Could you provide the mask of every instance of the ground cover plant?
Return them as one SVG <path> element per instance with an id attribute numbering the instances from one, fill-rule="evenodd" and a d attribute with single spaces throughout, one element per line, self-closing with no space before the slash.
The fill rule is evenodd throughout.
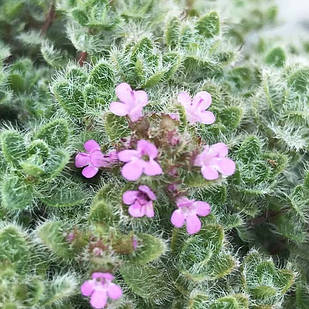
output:
<path id="1" fill-rule="evenodd" d="M 260 0 L 207 1 L 197 0 L 58 0 L 54 1 L 28 0 L 0 0 L 0 307 L 5 309 L 34 308 L 141 308 L 236 309 L 309 308 L 308 239 L 309 173 L 307 165 L 309 134 L 308 125 L 309 71 L 307 42 L 291 43 L 285 38 L 270 39 L 262 36 L 256 44 L 247 39 L 251 34 L 278 23 L 275 2 Z"/>

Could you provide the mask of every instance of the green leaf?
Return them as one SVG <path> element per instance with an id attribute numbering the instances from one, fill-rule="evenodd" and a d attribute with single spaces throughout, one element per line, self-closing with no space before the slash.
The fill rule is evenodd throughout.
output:
<path id="1" fill-rule="evenodd" d="M 106 201 L 102 200 L 93 204 L 91 207 L 89 215 L 89 221 L 107 224 L 111 225 L 114 220 L 114 217 L 111 205 Z"/>
<path id="2" fill-rule="evenodd" d="M 243 114 L 243 112 L 241 108 L 234 106 L 232 107 L 227 107 L 222 110 L 219 115 L 219 118 L 220 120 L 227 129 L 232 131 L 233 130 L 239 127 Z"/>
<path id="3" fill-rule="evenodd" d="M 161 304 L 165 300 L 172 298 L 172 293 L 168 283 L 169 281 L 166 275 L 166 271 L 154 266 L 146 265 L 143 266 L 131 264 L 127 264 L 120 268 L 120 272 L 126 284 L 133 293 L 139 296 L 148 302 L 151 302 L 157 304 Z"/>
<path id="4" fill-rule="evenodd" d="M 127 120 L 123 117 L 118 116 L 113 114 L 109 112 L 104 115 L 105 124 L 104 124 L 106 132 L 108 136 L 111 141 L 120 140 L 121 138 L 129 136 L 131 132 L 130 132 Z"/>
<path id="5" fill-rule="evenodd" d="M 1 192 L 2 206 L 9 210 L 18 210 L 26 208 L 32 204 L 33 194 L 33 188 L 29 185 L 16 176 L 10 175 L 3 180 L 1 188 Z"/>
<path id="6" fill-rule="evenodd" d="M 200 34 L 206 37 L 207 38 L 212 38 L 220 33 L 220 21 L 218 13 L 214 11 L 213 11 L 208 13 L 208 14 L 201 18 L 197 21 L 196 27 Z"/>
<path id="7" fill-rule="evenodd" d="M 46 163 L 45 171 L 47 175 L 51 178 L 55 178 L 58 174 L 60 174 L 65 167 L 68 163 L 70 158 L 70 155 L 66 152 L 61 150 L 57 150 L 52 153 Z"/>
<path id="8" fill-rule="evenodd" d="M 81 118 L 84 114 L 84 107 L 85 103 L 82 91 L 77 85 L 70 83 L 66 81 L 61 81 L 63 82 L 58 82 L 52 86 L 52 90 L 57 100 L 62 107 L 68 114 L 68 115 L 77 119 Z"/>
<path id="9" fill-rule="evenodd" d="M 275 47 L 268 53 L 265 59 L 266 63 L 278 67 L 283 67 L 285 64 L 286 60 L 286 56 L 284 51 L 283 48 L 279 47 Z"/>
<path id="10" fill-rule="evenodd" d="M 205 230 L 203 230 L 198 234 L 186 240 L 179 257 L 179 270 L 188 278 L 194 281 L 202 281 L 211 278 L 211 270 L 208 265 L 208 264 L 212 257 L 217 258 L 220 251 L 223 245 L 224 238 L 224 234 L 223 229 L 220 225 L 208 225 Z M 220 269 L 219 264 L 217 269 Z"/>
<path id="11" fill-rule="evenodd" d="M 88 22 L 89 21 L 88 17 L 84 11 L 80 9 L 76 8 L 72 10 L 72 15 L 75 20 L 80 24 L 83 26 L 85 26 Z"/>
<path id="12" fill-rule="evenodd" d="M 95 86 L 100 90 L 104 92 L 112 92 L 114 91 L 115 81 L 114 71 L 112 67 L 106 62 L 101 62 L 94 67 L 89 76 L 89 83 Z"/>
<path id="13" fill-rule="evenodd" d="M 52 183 L 48 186 L 48 190 L 41 192 L 42 197 L 39 199 L 46 205 L 52 207 L 70 207 L 78 205 L 84 203 L 87 198 L 87 192 L 85 188 L 79 184 L 67 178 L 59 179 L 57 177 L 57 183 L 56 181 Z"/>
<path id="14" fill-rule="evenodd" d="M 138 248 L 135 250 L 134 255 L 131 259 L 132 262 L 138 264 L 143 265 L 148 263 L 159 258 L 165 252 L 166 248 L 165 243 L 160 239 L 151 235 L 143 233 L 139 233 L 141 234 L 137 234 L 138 242 Z"/>
<path id="15" fill-rule="evenodd" d="M 0 261 L 2 265 L 6 264 L 14 267 L 15 270 L 19 272 L 23 272 L 27 270 L 29 265 L 30 259 L 30 248 L 24 232 L 21 231 L 20 227 L 12 224 L 8 224 L 0 228 Z"/>
<path id="16" fill-rule="evenodd" d="M 165 38 L 166 42 L 169 47 L 174 48 L 177 46 L 178 46 L 180 38 L 180 24 L 181 26 L 179 19 L 176 17 L 174 17 L 168 22 L 165 33 Z"/>
<path id="17" fill-rule="evenodd" d="M 26 157 L 26 149 L 23 136 L 19 133 L 15 131 L 12 131 L 8 130 L 1 133 L 1 146 L 2 152 L 4 157 L 7 162 L 12 164 L 14 167 L 18 167 L 20 162 L 24 160 Z"/>
<path id="18" fill-rule="evenodd" d="M 41 139 L 46 142 L 49 146 L 54 147 L 65 147 L 66 144 L 68 140 L 69 134 L 69 130 L 67 122 L 63 119 L 56 119 L 42 126 L 38 131 L 35 136 L 36 138 Z"/>
<path id="19" fill-rule="evenodd" d="M 309 78 L 309 68 L 302 68 L 292 73 L 288 78 L 288 84 L 291 88 L 297 92 L 302 93 L 306 92 L 308 90 Z"/>
<path id="20" fill-rule="evenodd" d="M 42 224 L 37 228 L 36 232 L 42 244 L 48 248 L 54 255 L 61 258 L 65 260 L 70 260 L 73 256 L 73 252 L 70 248 L 70 244 L 66 240 L 64 235 L 63 224 L 61 221 L 47 221 Z"/>

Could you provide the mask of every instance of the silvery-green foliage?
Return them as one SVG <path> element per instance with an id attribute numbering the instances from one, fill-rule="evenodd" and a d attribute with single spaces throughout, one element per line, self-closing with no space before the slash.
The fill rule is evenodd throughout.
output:
<path id="1" fill-rule="evenodd" d="M 50 1 L 2 0 L 0 4 L 0 292 L 0 308 L 88 308 L 88 301 L 81 296 L 79 287 L 94 271 L 111 271 L 124 292 L 122 299 L 111 304 L 109 308 L 188 308 L 192 309 L 305 308 L 309 307 L 308 212 L 309 193 L 308 152 L 308 113 L 309 69 L 304 57 L 306 47 L 290 49 L 278 39 L 271 41 L 263 38 L 255 45 L 246 43 L 248 35 L 276 22 L 277 9 L 273 1 L 132 0 L 60 0 Z M 161 141 L 168 129 L 175 129 L 184 140 L 184 151 L 192 152 L 194 146 L 224 142 L 229 146 L 231 158 L 237 163 L 236 174 L 213 182 L 206 181 L 194 168 L 181 173 L 180 189 L 196 200 L 206 201 L 212 206 L 212 213 L 202 220 L 202 231 L 191 236 L 171 225 L 170 218 L 175 206 L 167 196 L 160 193 L 155 204 L 156 216 L 152 219 L 130 217 L 122 200 L 123 191 L 136 189 L 135 184 L 126 182 L 120 175 L 119 166 L 104 170 L 91 180 L 83 178 L 74 164 L 74 155 L 83 150 L 85 140 L 96 139 L 104 153 L 119 148 L 127 136 L 147 133 Z M 151 116 L 151 129 L 143 122 L 132 134 L 132 123 L 111 113 L 109 109 L 110 103 L 116 100 L 115 87 L 122 82 L 128 83 L 135 89 L 143 89 L 149 94 L 149 103 L 143 112 Z M 184 90 L 193 95 L 200 91 L 208 91 L 212 97 L 211 111 L 216 115 L 214 125 L 188 124 L 184 109 L 177 102 L 178 93 Z M 165 120 L 161 122 L 155 116 L 176 113 L 181 117 L 178 122 Z M 147 184 L 161 191 L 158 181 L 146 177 Z M 165 149 L 161 154 L 162 160 L 168 157 Z M 170 178 L 162 178 L 168 184 Z"/>

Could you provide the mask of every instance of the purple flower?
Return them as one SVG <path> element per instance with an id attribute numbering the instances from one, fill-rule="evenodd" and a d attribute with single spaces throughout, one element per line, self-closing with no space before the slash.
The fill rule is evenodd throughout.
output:
<path id="1" fill-rule="evenodd" d="M 182 104 L 185 108 L 186 114 L 188 121 L 192 124 L 199 122 L 205 124 L 211 124 L 215 122 L 215 117 L 213 113 L 205 110 L 210 106 L 212 102 L 211 96 L 207 91 L 203 91 L 197 93 L 192 100 L 190 96 L 187 92 L 183 92 L 179 93 L 178 98 L 178 102 Z"/>
<path id="2" fill-rule="evenodd" d="M 122 295 L 122 291 L 119 285 L 117 285 L 111 282 L 114 278 L 113 274 L 107 273 L 96 272 L 92 274 L 92 280 L 88 280 L 83 283 L 81 287 L 81 291 L 82 295 L 86 296 L 90 296 L 90 303 L 93 308 L 101 309 L 105 307 L 107 302 L 108 298 L 110 298 L 114 300 L 119 299 Z"/>
<path id="3" fill-rule="evenodd" d="M 175 227 L 180 228 L 186 223 L 186 229 L 189 234 L 194 234 L 200 231 L 201 227 L 201 222 L 198 216 L 207 216 L 211 212 L 211 208 L 209 204 L 202 201 L 198 201 L 190 200 L 186 197 L 182 197 L 177 199 L 176 203 L 178 207 L 172 214 L 171 218 L 171 222 Z"/>
<path id="4" fill-rule="evenodd" d="M 78 168 L 85 167 L 82 171 L 83 176 L 87 178 L 91 178 L 95 176 L 101 167 L 107 167 L 113 165 L 117 160 L 117 154 L 115 151 L 111 151 L 108 155 L 104 155 L 101 151 L 99 144 L 94 140 L 87 140 L 84 145 L 86 152 L 82 152 L 77 154 L 75 158 L 75 166 Z"/>
<path id="5" fill-rule="evenodd" d="M 222 143 L 218 143 L 210 146 L 205 146 L 204 151 L 195 158 L 194 165 L 196 166 L 200 166 L 203 177 L 208 180 L 214 180 L 218 178 L 220 172 L 224 176 L 228 176 L 232 175 L 235 171 L 236 167 L 235 162 L 230 159 L 226 157 L 228 153 L 228 148 L 226 144 Z"/>
<path id="6" fill-rule="evenodd" d="M 142 216 L 152 217 L 154 216 L 153 201 L 156 200 L 156 196 L 149 187 L 145 185 L 142 185 L 138 187 L 138 191 L 126 191 L 123 195 L 123 201 L 126 205 L 130 205 L 129 210 L 128 208 L 129 214 L 133 217 L 144 217 Z"/>
<path id="7" fill-rule="evenodd" d="M 157 175 L 162 174 L 162 170 L 159 164 L 154 160 L 158 156 L 158 151 L 155 145 L 145 140 L 140 140 L 137 144 L 137 150 L 124 150 L 118 153 L 118 159 L 123 162 L 126 162 L 121 171 L 123 177 L 130 181 L 135 181 L 144 173 L 149 176 L 153 176 Z"/>
<path id="8" fill-rule="evenodd" d="M 138 241 L 136 237 L 134 235 L 132 238 L 132 245 L 134 250 L 136 250 L 138 246 Z"/>
<path id="9" fill-rule="evenodd" d="M 176 113 L 169 113 L 168 116 L 172 119 L 178 121 L 180 121 L 180 118 L 178 114 Z"/>
<path id="10" fill-rule="evenodd" d="M 116 94 L 120 101 L 121 102 L 112 102 L 110 106 L 110 111 L 115 114 L 119 116 L 124 116 L 128 115 L 132 122 L 136 122 L 138 120 L 142 117 L 142 110 L 144 106 L 148 104 L 148 96 L 146 92 L 141 90 L 137 91 L 132 90 L 129 84 L 125 83 L 120 83 L 116 88 Z"/>
<path id="11" fill-rule="evenodd" d="M 78 168 L 84 167 L 83 171 L 82 172 L 83 176 L 87 178 L 91 178 L 96 175 L 99 170 L 99 168 L 104 166 L 106 165 L 106 161 L 99 145 L 95 140 L 89 140 L 85 142 L 84 147 L 86 151 L 86 153 L 82 152 L 77 154 L 75 160 L 75 166 Z"/>

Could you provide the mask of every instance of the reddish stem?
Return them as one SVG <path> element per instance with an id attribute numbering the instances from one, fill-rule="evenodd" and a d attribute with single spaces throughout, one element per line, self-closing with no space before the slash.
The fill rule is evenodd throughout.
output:
<path id="1" fill-rule="evenodd" d="M 44 23 L 41 29 L 41 35 L 45 35 L 47 32 L 47 31 L 52 24 L 56 17 L 55 5 L 53 1 L 49 10 Z"/>
<path id="2" fill-rule="evenodd" d="M 78 63 L 81 67 L 83 66 L 86 59 L 88 55 L 88 53 L 86 52 L 81 52 L 79 55 Z"/>

